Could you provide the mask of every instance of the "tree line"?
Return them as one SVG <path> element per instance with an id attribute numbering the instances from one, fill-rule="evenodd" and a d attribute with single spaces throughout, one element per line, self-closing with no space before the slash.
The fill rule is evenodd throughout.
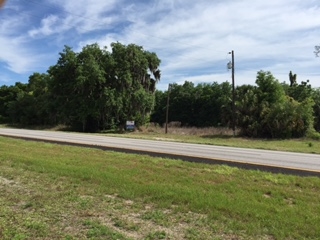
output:
<path id="1" fill-rule="evenodd" d="M 18 82 L 11 86 L 4 85 L 0 87 L 0 123 L 4 123 L 24 125 L 53 125 L 62 124 L 79 131 L 94 132 L 109 129 L 123 129 L 126 120 L 133 120 L 138 127 L 150 122 L 157 123 L 163 125 L 166 119 L 167 101 L 170 95 L 170 105 L 168 114 L 169 122 L 173 121 L 180 122 L 182 126 L 209 127 L 232 127 L 234 122 L 242 135 L 252 137 L 281 138 L 302 137 L 320 130 L 320 90 L 312 88 L 308 80 L 297 83 L 297 75 L 289 72 L 289 83 L 278 81 L 270 72 L 258 71 L 255 85 L 245 85 L 237 86 L 235 90 L 235 111 L 232 110 L 232 86 L 229 82 L 217 83 L 218 82 L 196 84 L 186 81 L 182 86 L 175 83 L 170 85 L 170 90 L 164 91 L 156 90 L 156 85 L 161 76 L 159 66 L 161 62 L 156 54 L 145 50 L 140 46 L 134 44 L 124 45 L 117 42 L 111 44 L 111 52 L 106 47 L 102 48 L 97 44 L 87 45 L 78 53 L 65 45 L 56 64 L 49 67 L 46 73 L 33 73 L 26 84 Z"/>
<path id="2" fill-rule="evenodd" d="M 166 105 L 168 93 L 170 97 L 170 104 L 168 114 L 168 121 L 180 122 L 182 126 L 208 127 L 213 126 L 217 127 L 222 126 L 232 127 L 234 113 L 236 128 L 240 130 L 240 135 L 251 137 L 276 138 L 289 138 L 306 136 L 307 134 L 316 135 L 315 132 L 320 130 L 320 89 L 313 89 L 308 80 L 297 84 L 297 76 L 290 71 L 289 76 L 290 83 L 280 82 L 269 72 L 259 71 L 256 78 L 255 85 L 245 85 L 237 86 L 235 90 L 235 113 L 232 112 L 232 86 L 229 82 L 199 84 L 195 86 L 192 82 L 186 82 L 181 85 L 174 84 L 170 85 L 170 90 L 164 91 L 156 91 L 156 102 L 154 111 L 151 117 L 151 121 L 161 124 L 165 124 L 166 114 Z"/>
<path id="3" fill-rule="evenodd" d="M 1 86 L 0 91 L 0 122 L 24 125 L 50 125 L 63 124 L 76 130 L 93 132 L 117 127 L 125 124 L 125 120 L 135 120 L 138 125 L 147 123 L 154 106 L 154 93 L 156 89 L 156 83 L 160 80 L 161 74 L 159 69 L 160 61 L 156 54 L 145 50 L 140 46 L 134 44 L 124 45 L 117 42 L 111 44 L 111 51 L 107 51 L 106 47 L 100 48 L 98 44 L 86 45 L 80 53 L 74 52 L 70 47 L 65 46 L 56 64 L 49 67 L 47 73 L 35 73 L 30 76 L 27 84 L 17 83 L 13 86 Z"/>

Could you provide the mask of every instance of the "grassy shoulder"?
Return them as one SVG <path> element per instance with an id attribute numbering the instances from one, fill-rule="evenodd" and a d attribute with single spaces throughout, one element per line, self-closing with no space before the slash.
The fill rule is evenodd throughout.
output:
<path id="1" fill-rule="evenodd" d="M 0 239 L 174 239 L 316 239 L 320 230 L 320 204 L 318 200 L 320 193 L 320 178 L 302 177 L 243 170 L 224 166 L 197 164 L 173 160 L 75 147 L 13 139 L 0 137 Z"/>
<path id="2" fill-rule="evenodd" d="M 259 149 L 294 152 L 320 154 L 320 141 L 308 138 L 290 139 L 278 139 L 274 140 L 266 139 L 256 139 L 240 137 L 238 136 L 234 137 L 230 129 L 222 128 L 205 128 L 201 129 L 193 128 L 170 128 L 167 134 L 164 133 L 164 129 L 159 127 L 146 127 L 141 129 L 141 131 L 129 132 L 119 134 L 109 133 L 105 135 L 110 136 L 133 138 L 167 141 L 176 141 L 181 142 L 203 144 L 234 147 Z"/>

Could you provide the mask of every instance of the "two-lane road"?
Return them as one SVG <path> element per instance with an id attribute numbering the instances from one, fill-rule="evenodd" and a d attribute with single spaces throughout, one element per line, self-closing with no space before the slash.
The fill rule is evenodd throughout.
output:
<path id="1" fill-rule="evenodd" d="M 146 153 L 153 155 L 164 156 L 169 157 L 209 163 L 218 163 L 253 169 L 269 170 L 275 172 L 285 172 L 320 176 L 320 155 L 312 154 L 306 154 L 286 152 L 237 148 L 195 144 L 150 140 L 132 139 L 126 138 L 110 137 L 88 134 L 72 133 L 48 131 L 40 131 L 17 129 L 0 128 L 0 135 L 5 136 L 36 140 L 47 141 L 59 143 L 63 143 L 117 150 L 129 152 Z"/>

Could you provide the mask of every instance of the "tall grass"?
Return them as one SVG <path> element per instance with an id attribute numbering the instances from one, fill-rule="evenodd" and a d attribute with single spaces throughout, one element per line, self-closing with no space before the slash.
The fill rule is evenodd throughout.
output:
<path id="1" fill-rule="evenodd" d="M 182 135 L 203 136 L 222 136 L 229 137 L 233 136 L 233 130 L 229 128 L 225 127 L 205 127 L 201 128 L 193 127 L 181 127 L 179 122 L 169 122 L 167 128 L 169 136 L 170 134 L 175 135 Z M 154 123 L 150 123 L 146 125 L 139 128 L 138 131 L 139 133 L 150 134 L 150 133 L 157 134 L 161 134 L 165 132 L 165 128 L 158 125 L 158 124 Z M 235 132 L 238 134 L 238 131 Z"/>

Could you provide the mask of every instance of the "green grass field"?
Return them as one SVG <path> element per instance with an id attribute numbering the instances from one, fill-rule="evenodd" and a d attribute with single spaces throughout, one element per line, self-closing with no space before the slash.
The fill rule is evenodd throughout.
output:
<path id="1" fill-rule="evenodd" d="M 320 227 L 320 178 L 312 177 L 302 177 L 244 170 L 223 166 L 199 164 L 138 155 L 104 151 L 93 149 L 27 141 L 0 137 L 0 239 L 319 239 Z"/>

